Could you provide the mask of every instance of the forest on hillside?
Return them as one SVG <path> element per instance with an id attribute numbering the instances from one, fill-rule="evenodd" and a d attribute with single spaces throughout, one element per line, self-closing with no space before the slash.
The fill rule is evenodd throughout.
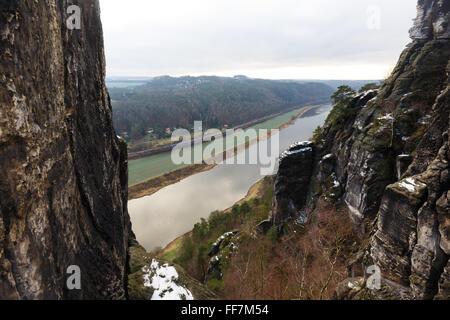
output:
<path id="1" fill-rule="evenodd" d="M 242 76 L 237 76 L 232 78 L 214 77 L 184 77 L 176 78 L 164 76 L 152 80 L 141 86 L 124 88 L 110 88 L 109 92 L 112 100 L 114 125 L 118 134 L 126 133 L 130 140 L 136 140 L 142 138 L 150 131 L 154 132 L 157 138 L 163 138 L 166 133 L 166 128 L 179 128 L 192 129 L 194 121 L 199 120 L 203 121 L 203 129 L 214 128 L 233 127 L 263 117 L 291 110 L 294 108 L 312 104 L 319 104 L 329 102 L 334 89 L 323 83 L 301 83 L 271 80 L 252 79 Z"/>

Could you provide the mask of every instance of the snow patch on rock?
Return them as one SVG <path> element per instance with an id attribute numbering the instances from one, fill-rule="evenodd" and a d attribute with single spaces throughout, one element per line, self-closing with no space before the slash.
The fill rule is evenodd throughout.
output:
<path id="1" fill-rule="evenodd" d="M 153 259 L 150 267 L 144 266 L 142 270 L 144 273 L 144 286 L 154 289 L 154 291 L 151 300 L 194 300 L 192 293 L 184 287 L 175 283 L 178 279 L 178 274 L 175 267 L 167 265 L 167 263 L 160 266 L 158 261 Z"/>
<path id="2" fill-rule="evenodd" d="M 391 115 L 393 114 L 385 114 L 387 115 L 378 118 L 378 120 L 394 120 L 393 116 Z"/>
<path id="3" fill-rule="evenodd" d="M 300 153 L 305 152 L 311 152 L 313 151 L 312 146 L 313 145 L 312 142 L 308 141 L 301 141 L 303 142 L 298 142 L 294 144 L 291 145 L 288 150 L 284 151 L 280 156 L 280 160 L 286 157 L 291 155 Z"/>
<path id="4" fill-rule="evenodd" d="M 419 186 L 423 185 L 423 184 L 414 180 L 413 178 L 408 178 L 403 181 L 399 183 L 399 186 L 406 189 L 410 192 L 415 192 Z"/>

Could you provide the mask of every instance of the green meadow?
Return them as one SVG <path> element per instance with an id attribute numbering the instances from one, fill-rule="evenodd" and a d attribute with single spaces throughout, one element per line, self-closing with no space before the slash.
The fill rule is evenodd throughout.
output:
<path id="1" fill-rule="evenodd" d="M 128 182 L 129 186 L 137 185 L 138 184 L 167 173 L 171 171 L 185 167 L 187 165 L 175 165 L 171 160 L 171 153 L 167 152 L 135 160 L 130 160 L 128 164 L 129 172 L 129 177 Z M 273 129 L 278 127 L 289 121 L 301 111 L 303 107 L 278 116 L 258 124 L 251 127 L 257 130 L 262 129 Z"/>

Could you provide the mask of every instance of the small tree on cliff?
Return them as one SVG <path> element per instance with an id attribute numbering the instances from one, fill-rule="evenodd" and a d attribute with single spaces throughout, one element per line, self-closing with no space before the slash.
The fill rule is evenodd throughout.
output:
<path id="1" fill-rule="evenodd" d="M 351 101 L 354 97 L 357 92 L 350 87 L 345 85 L 339 87 L 337 91 L 331 96 L 333 108 L 328 117 L 326 121 L 326 125 L 330 125 L 337 128 L 340 125 L 345 122 L 346 118 L 348 115 L 346 111 L 347 106 Z"/>
<path id="2" fill-rule="evenodd" d="M 333 101 L 333 105 L 334 107 L 348 104 L 354 96 L 356 92 L 350 87 L 346 85 L 345 85 L 338 87 L 338 89 L 331 97 Z"/>

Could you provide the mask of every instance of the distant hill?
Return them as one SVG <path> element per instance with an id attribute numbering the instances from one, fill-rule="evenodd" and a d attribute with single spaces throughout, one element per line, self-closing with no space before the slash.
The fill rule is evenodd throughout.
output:
<path id="1" fill-rule="evenodd" d="M 250 79 L 244 76 L 238 76 L 231 78 L 205 76 L 201 77 L 182 77 L 178 78 L 163 76 L 154 79 L 140 86 L 123 88 L 109 88 L 113 109 L 113 119 L 115 127 L 118 132 L 128 132 L 132 139 L 138 139 L 143 137 L 149 128 L 160 131 L 166 128 L 179 127 L 189 129 L 193 126 L 194 120 L 202 120 L 205 128 L 221 128 L 225 125 L 232 127 L 249 121 L 280 112 L 287 111 L 299 106 L 324 103 L 330 101 L 330 97 L 334 90 L 330 86 L 320 83 L 302 83 L 256 79 Z"/>
<path id="2" fill-rule="evenodd" d="M 372 83 L 380 84 L 384 81 L 380 80 L 295 80 L 296 82 L 301 83 L 322 83 L 327 85 L 331 87 L 336 90 L 340 86 L 346 85 L 357 91 L 362 87 L 367 84 Z"/>
<path id="3" fill-rule="evenodd" d="M 134 87 L 143 85 L 147 82 L 152 80 L 154 78 L 152 77 L 109 77 L 107 78 L 106 79 L 106 84 L 108 88 L 108 89 L 113 88 L 119 88 Z"/>

